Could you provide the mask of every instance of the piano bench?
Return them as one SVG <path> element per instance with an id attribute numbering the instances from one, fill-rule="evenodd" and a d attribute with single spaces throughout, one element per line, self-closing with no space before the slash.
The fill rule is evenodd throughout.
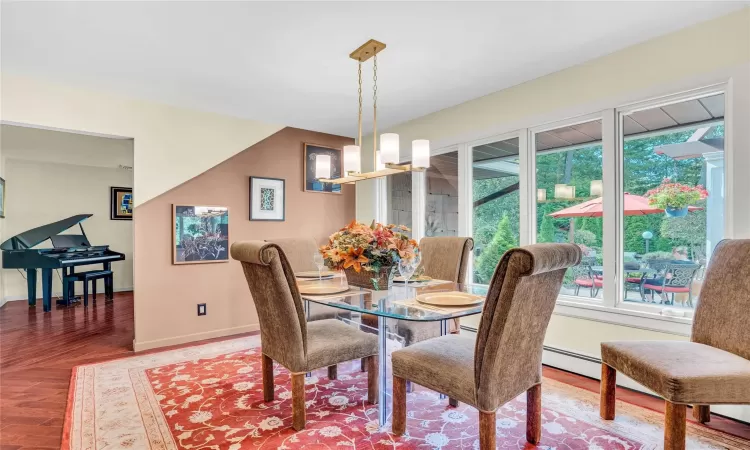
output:
<path id="1" fill-rule="evenodd" d="M 110 270 L 96 270 L 71 274 L 65 276 L 63 280 L 63 290 L 68 300 L 74 296 L 74 290 L 75 282 L 79 281 L 83 282 L 83 297 L 84 307 L 88 306 L 88 301 L 89 281 L 91 281 L 92 291 L 94 302 L 96 298 L 96 280 L 100 279 L 104 279 L 105 291 L 105 299 L 113 300 L 113 272 Z"/>

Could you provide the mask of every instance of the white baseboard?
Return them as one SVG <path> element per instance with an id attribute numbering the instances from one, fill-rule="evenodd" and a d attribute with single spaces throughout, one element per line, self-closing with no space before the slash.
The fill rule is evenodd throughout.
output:
<path id="1" fill-rule="evenodd" d="M 543 354 L 543 364 L 599 380 L 601 379 L 601 360 L 597 357 L 554 347 L 545 346 Z M 711 411 L 720 415 L 747 423 L 750 422 L 750 406 L 742 405 L 711 405 Z M 631 379 L 620 373 L 617 373 L 617 385 L 628 388 L 651 395 L 658 396 L 653 392 Z"/>
<path id="2" fill-rule="evenodd" d="M 13 301 L 28 300 L 28 295 L 23 295 L 21 296 L 5 296 L 0 302 L 0 306 L 8 302 Z M 135 289 L 131 286 L 132 287 L 124 287 L 116 288 L 112 291 L 117 292 L 127 292 L 132 291 Z M 53 292 L 52 295 L 53 298 L 62 298 L 62 292 Z M 39 297 L 36 299 L 39 301 L 43 298 Z"/>
<path id="3" fill-rule="evenodd" d="M 221 329 L 173 337 L 140 342 L 136 340 L 133 341 L 133 347 L 135 352 L 175 345 L 215 338 L 257 331 L 260 329 L 259 323 L 250 325 Z"/>

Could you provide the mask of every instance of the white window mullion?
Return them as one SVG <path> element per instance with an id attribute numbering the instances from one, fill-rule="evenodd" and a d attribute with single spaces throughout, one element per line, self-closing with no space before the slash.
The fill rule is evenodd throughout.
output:
<path id="1" fill-rule="evenodd" d="M 458 211 L 459 215 L 458 220 L 458 236 L 471 237 L 473 234 L 473 184 L 472 157 L 470 147 L 465 144 L 458 145 Z"/>
<path id="2" fill-rule="evenodd" d="M 622 230 L 622 190 L 621 157 L 622 153 L 619 136 L 618 116 L 613 108 L 602 111 L 602 148 L 603 180 L 603 246 L 602 250 L 603 264 L 603 302 L 605 306 L 613 307 L 618 304 L 622 296 L 620 275 L 622 268 L 622 252 L 620 251 Z"/>
<path id="3" fill-rule="evenodd" d="M 519 241 L 520 245 L 527 245 L 536 241 L 536 202 L 535 149 L 532 143 L 528 129 L 521 129 L 519 132 L 519 163 L 520 167 L 519 176 L 519 194 L 520 208 Z"/>

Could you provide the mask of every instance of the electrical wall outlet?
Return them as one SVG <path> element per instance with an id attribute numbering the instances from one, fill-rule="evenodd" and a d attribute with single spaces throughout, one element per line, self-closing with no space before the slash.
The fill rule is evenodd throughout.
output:
<path id="1" fill-rule="evenodd" d="M 197 314 L 198 316 L 202 316 L 207 314 L 206 304 L 205 303 L 201 303 L 197 305 Z"/>

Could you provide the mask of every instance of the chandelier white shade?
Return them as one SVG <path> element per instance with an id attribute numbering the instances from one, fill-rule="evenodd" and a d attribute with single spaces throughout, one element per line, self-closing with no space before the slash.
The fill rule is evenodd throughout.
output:
<path id="1" fill-rule="evenodd" d="M 421 139 L 417 140 L 412 140 L 412 168 L 418 168 L 425 169 L 430 167 L 430 144 L 429 140 Z"/>
<path id="2" fill-rule="evenodd" d="M 375 169 L 376 171 L 380 171 L 386 169 L 385 162 L 384 164 L 380 156 L 380 152 L 379 150 L 375 152 L 375 165 L 376 165 Z"/>
<path id="3" fill-rule="evenodd" d="M 547 193 L 546 189 L 537 189 L 537 201 L 540 202 L 545 202 L 547 199 Z"/>
<path id="4" fill-rule="evenodd" d="M 592 180 L 590 183 L 590 196 L 595 197 L 599 197 L 603 195 L 603 181 L 601 180 Z"/>
<path id="5" fill-rule="evenodd" d="M 320 179 L 331 179 L 331 159 L 330 155 L 326 155 L 318 154 L 315 159 L 315 178 Z"/>
<path id="6" fill-rule="evenodd" d="M 343 147 L 344 174 L 355 173 L 361 173 L 361 151 L 360 146 L 356 145 L 347 145 Z"/>
<path id="7" fill-rule="evenodd" d="M 394 133 L 383 133 L 380 137 L 380 153 L 381 161 L 385 164 L 398 164 L 399 160 L 399 135 Z"/>

